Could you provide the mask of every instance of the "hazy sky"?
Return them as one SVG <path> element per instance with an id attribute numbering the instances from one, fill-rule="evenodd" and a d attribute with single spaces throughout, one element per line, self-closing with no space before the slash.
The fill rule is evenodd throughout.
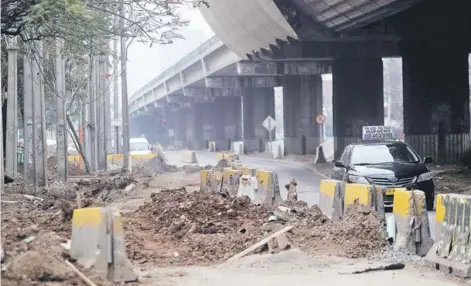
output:
<path id="1" fill-rule="evenodd" d="M 214 35 L 210 27 L 209 27 L 200 13 L 197 9 L 185 8 L 182 12 L 182 19 L 186 19 L 190 21 L 189 26 L 180 29 L 179 33 L 187 39 L 183 40 L 176 40 L 174 44 L 159 46 L 156 45 L 151 48 L 140 43 L 134 43 L 130 46 L 128 58 L 128 87 L 130 96 L 148 82 L 200 45 L 205 41 Z"/>

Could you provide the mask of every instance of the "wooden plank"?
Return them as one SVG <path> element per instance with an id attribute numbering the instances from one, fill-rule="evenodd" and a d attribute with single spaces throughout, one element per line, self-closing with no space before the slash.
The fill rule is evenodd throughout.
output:
<path id="1" fill-rule="evenodd" d="M 246 249 L 239 253 L 228 259 L 227 262 L 231 262 L 239 259 L 249 254 L 258 248 L 262 246 L 272 239 L 284 233 L 289 231 L 295 227 L 293 225 L 289 225 L 278 231 L 261 240 L 255 244 Z"/>

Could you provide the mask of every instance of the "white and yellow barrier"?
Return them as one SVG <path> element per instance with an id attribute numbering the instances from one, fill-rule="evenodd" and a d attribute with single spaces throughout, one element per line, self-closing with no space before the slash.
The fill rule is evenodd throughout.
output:
<path id="1" fill-rule="evenodd" d="M 185 150 L 183 156 L 182 161 L 183 163 L 194 164 L 198 164 L 198 161 L 196 156 L 196 152 L 188 150 Z"/>
<path id="2" fill-rule="evenodd" d="M 373 196 L 372 196 L 374 188 L 372 185 L 357 184 L 351 183 L 353 184 L 345 184 L 344 199 L 344 208 L 346 209 L 352 205 L 356 204 L 369 207 L 373 205 Z"/>
<path id="3" fill-rule="evenodd" d="M 224 159 L 231 165 L 233 162 L 237 157 L 238 156 L 233 153 L 229 152 L 218 152 L 217 154 L 216 152 L 216 157 L 217 161 L 219 161 Z"/>
<path id="4" fill-rule="evenodd" d="M 431 237 L 427 210 L 426 205 L 425 192 L 418 190 L 407 190 L 404 188 L 398 188 L 394 190 L 393 213 L 396 224 L 396 235 L 394 248 L 397 250 L 400 249 L 406 249 L 420 256 L 425 256 L 429 251 L 433 243 L 433 241 Z"/>
<path id="5" fill-rule="evenodd" d="M 454 275 L 463 278 L 471 278 L 471 195 L 449 194 L 441 194 L 437 196 L 436 220 L 438 225 L 437 232 L 437 239 L 425 258 L 425 260 L 436 268 L 445 270 L 446 272 L 450 272 Z"/>
<path id="6" fill-rule="evenodd" d="M 341 181 L 329 179 L 321 180 L 319 194 L 319 207 L 324 215 L 331 219 L 336 221 L 340 220 L 343 214 L 343 209 L 344 205 L 343 200 L 343 192 L 345 183 Z"/>
<path id="7" fill-rule="evenodd" d="M 132 282 L 137 280 L 137 276 L 134 272 L 131 264 L 126 257 L 124 238 L 124 232 L 120 214 L 112 211 L 106 208 L 82 208 L 80 209 L 75 209 L 73 213 L 72 224 L 71 257 L 77 260 L 78 263 L 85 267 L 93 267 L 100 276 L 107 278 L 114 282 Z"/>
<path id="8" fill-rule="evenodd" d="M 262 204 L 271 206 L 284 201 L 281 197 L 280 189 L 277 174 L 274 172 L 262 170 L 256 170 L 256 176 L 258 183 L 258 190 L 255 197 L 254 202 L 258 204 Z"/>

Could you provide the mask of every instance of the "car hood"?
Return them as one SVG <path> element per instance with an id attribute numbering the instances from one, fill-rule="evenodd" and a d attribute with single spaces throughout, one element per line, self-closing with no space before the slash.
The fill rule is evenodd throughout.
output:
<path id="1" fill-rule="evenodd" d="M 412 177 L 429 171 L 427 167 L 423 164 L 393 163 L 387 163 L 385 164 L 379 164 L 363 166 L 354 165 L 350 170 L 350 173 L 356 175 L 368 177 L 372 177 L 379 176 L 379 177 L 386 176 L 391 176 L 393 175 L 400 178 L 405 177 Z"/>

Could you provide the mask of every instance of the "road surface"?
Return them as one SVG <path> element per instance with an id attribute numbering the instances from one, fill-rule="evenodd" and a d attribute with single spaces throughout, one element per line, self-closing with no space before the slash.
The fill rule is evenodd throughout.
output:
<path id="1" fill-rule="evenodd" d="M 466 285 L 464 281 L 455 280 L 429 267 L 424 267 L 422 262 L 407 263 L 404 270 L 381 272 L 357 275 L 341 275 L 337 273 L 347 271 L 353 267 L 358 268 L 362 265 L 367 265 L 366 261 L 332 257 L 310 257 L 293 249 L 274 255 L 257 255 L 246 257 L 233 264 L 224 264 L 212 267 L 190 267 L 164 268 L 145 270 L 139 274 L 151 281 L 158 281 L 160 285 L 180 285 L 184 286 L 209 285 L 255 285 L 259 286 L 286 285 L 323 285 L 342 286 L 346 285 L 355 286 L 373 285 L 394 286 L 412 285 L 417 286 L 443 286 Z M 298 183 L 299 198 L 311 205 L 318 203 L 320 182 L 324 177 L 308 167 L 305 163 L 286 160 L 282 161 L 252 156 L 241 156 L 242 164 L 249 167 L 264 169 L 277 172 L 281 187 L 295 177 Z M 200 165 L 217 165 L 216 153 L 201 151 L 196 153 Z M 168 162 L 173 165 L 182 166 L 183 151 L 174 151 L 166 153 Z M 435 212 L 429 214 L 432 237 L 435 233 Z M 286 199 L 286 193 L 283 187 L 282 197 Z"/>
<path id="2" fill-rule="evenodd" d="M 282 198 L 286 200 L 286 192 L 284 185 L 289 183 L 294 177 L 298 184 L 298 199 L 305 201 L 310 205 L 319 203 L 319 187 L 322 177 L 314 172 L 309 168 L 301 163 L 288 161 L 280 161 L 250 156 L 240 156 L 240 158 L 242 165 L 253 168 L 262 169 L 276 172 L 278 176 Z M 216 152 L 196 151 L 199 164 L 203 166 L 208 165 L 217 165 Z M 175 151 L 166 152 L 168 163 L 179 166 L 186 165 L 182 162 L 183 152 Z"/>

